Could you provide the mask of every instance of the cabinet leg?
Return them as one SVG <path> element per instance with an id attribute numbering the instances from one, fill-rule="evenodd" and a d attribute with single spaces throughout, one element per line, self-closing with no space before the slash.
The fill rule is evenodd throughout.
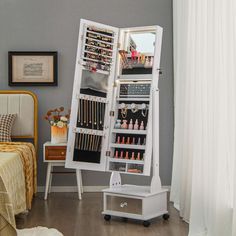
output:
<path id="1" fill-rule="evenodd" d="M 80 170 L 79 169 L 80 177 L 80 181 L 81 193 L 83 193 L 84 192 L 83 187 L 82 175 L 82 171 Z"/>
<path id="2" fill-rule="evenodd" d="M 80 170 L 78 169 L 76 169 L 76 175 L 78 190 L 78 197 L 80 201 L 82 199 L 81 192 L 81 185 L 80 174 Z"/>
<path id="3" fill-rule="evenodd" d="M 50 178 L 51 172 L 51 163 L 48 163 L 47 170 L 46 182 L 45 191 L 44 199 L 47 200 L 48 191 L 49 187 Z"/>

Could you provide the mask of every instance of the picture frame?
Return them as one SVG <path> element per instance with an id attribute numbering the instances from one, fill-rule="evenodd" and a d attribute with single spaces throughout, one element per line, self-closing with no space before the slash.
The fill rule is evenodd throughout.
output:
<path id="1" fill-rule="evenodd" d="M 8 82 L 9 86 L 57 86 L 58 82 L 58 53 L 55 51 L 8 51 Z"/>

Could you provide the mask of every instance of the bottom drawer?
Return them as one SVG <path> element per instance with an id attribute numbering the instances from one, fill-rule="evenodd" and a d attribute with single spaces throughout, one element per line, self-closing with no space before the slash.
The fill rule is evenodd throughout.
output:
<path id="1" fill-rule="evenodd" d="M 142 199 L 139 199 L 131 198 L 116 196 L 108 195 L 107 194 L 106 199 L 107 210 L 111 211 L 115 211 L 127 213 L 136 214 L 142 215 Z"/>

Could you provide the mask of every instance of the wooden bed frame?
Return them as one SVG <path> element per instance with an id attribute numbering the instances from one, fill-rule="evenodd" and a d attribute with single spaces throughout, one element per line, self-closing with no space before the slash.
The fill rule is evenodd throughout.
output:
<path id="1" fill-rule="evenodd" d="M 37 154 L 38 144 L 38 101 L 37 97 L 34 93 L 30 91 L 16 90 L 0 90 L 0 95 L 5 95 L 3 94 L 10 95 L 29 95 L 32 97 L 34 105 L 34 110 L 33 112 L 34 120 L 33 135 L 13 135 L 12 138 L 15 139 L 32 139 L 35 147 L 35 149 Z"/>

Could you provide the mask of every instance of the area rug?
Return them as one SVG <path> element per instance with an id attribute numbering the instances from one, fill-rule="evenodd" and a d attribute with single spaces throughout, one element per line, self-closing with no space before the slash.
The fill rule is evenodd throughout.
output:
<path id="1" fill-rule="evenodd" d="M 39 227 L 32 228 L 28 228 L 20 230 L 17 230 L 17 236 L 62 236 L 64 235 L 57 230 L 53 228 L 49 228 L 51 229 L 45 227 L 37 226 Z"/>

